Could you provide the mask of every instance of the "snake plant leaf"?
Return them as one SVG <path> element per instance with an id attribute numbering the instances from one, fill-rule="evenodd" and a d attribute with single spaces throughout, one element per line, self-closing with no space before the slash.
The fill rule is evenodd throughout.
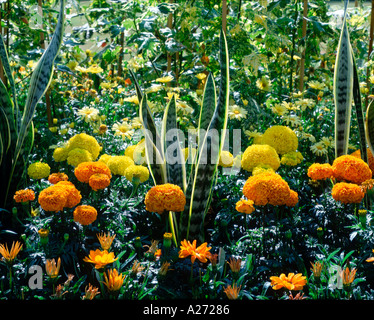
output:
<path id="1" fill-rule="evenodd" d="M 12 101 L 10 98 L 8 91 L 1 79 L 0 80 L 0 110 L 2 111 L 3 119 L 1 123 L 0 129 L 0 133 L 2 133 L 3 139 L 3 147 L 5 148 L 5 152 L 12 152 L 11 143 L 16 141 L 17 137 L 16 127 L 14 119 L 14 109 Z M 0 163 L 1 165 L 1 160 Z"/>
<path id="2" fill-rule="evenodd" d="M 184 156 L 182 152 L 181 146 L 181 142 L 179 138 L 179 131 L 177 125 L 176 99 L 174 94 L 165 109 L 163 121 L 162 136 L 162 141 L 164 141 L 164 150 L 166 169 L 167 178 L 167 182 L 177 185 L 183 190 L 185 189 L 186 181 L 186 176 Z"/>
<path id="3" fill-rule="evenodd" d="M 155 185 L 162 184 L 166 183 L 167 179 L 165 164 L 165 160 L 161 145 L 161 140 L 154 123 L 152 113 L 148 106 L 147 101 L 147 96 L 143 94 L 143 97 L 140 103 L 139 112 L 140 120 L 143 125 L 145 140 L 145 150 L 146 158 L 148 166 L 150 173 Z"/>
<path id="4" fill-rule="evenodd" d="M 368 107 L 366 112 L 365 125 L 365 133 L 368 146 L 372 154 L 374 154 L 374 108 L 373 101 L 371 101 Z"/>
<path id="5" fill-rule="evenodd" d="M 219 97 L 206 133 L 199 149 L 199 153 L 194 175 L 194 179 L 191 192 L 186 197 L 187 203 L 183 214 L 189 216 L 185 238 L 190 240 L 197 239 L 202 242 L 204 241 L 204 234 L 203 230 L 205 214 L 208 210 L 215 181 L 215 177 L 219 159 L 220 153 L 222 149 L 227 125 L 227 119 L 229 96 L 229 57 L 225 33 L 221 30 L 219 43 L 220 53 L 220 68 L 221 76 Z M 183 235 L 182 231 L 183 225 L 180 228 Z"/>
<path id="6" fill-rule="evenodd" d="M 358 75 L 356 63 L 353 55 L 352 54 L 353 66 L 353 98 L 355 110 L 358 126 L 359 131 L 360 147 L 361 157 L 366 163 L 368 162 L 367 147 L 366 139 L 365 134 L 365 122 L 362 107 L 361 95 Z"/>
<path id="7" fill-rule="evenodd" d="M 334 83 L 333 92 L 335 107 L 335 157 L 338 157 L 348 153 L 348 148 L 350 125 L 353 90 L 353 64 L 352 53 L 349 36 L 349 33 L 346 20 L 348 1 L 345 1 L 344 19 L 338 46 L 334 74 Z"/>

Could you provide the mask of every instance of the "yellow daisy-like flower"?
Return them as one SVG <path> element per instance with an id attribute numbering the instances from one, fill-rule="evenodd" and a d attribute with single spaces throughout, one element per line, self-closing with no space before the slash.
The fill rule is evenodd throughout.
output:
<path id="1" fill-rule="evenodd" d="M 134 134 L 134 131 L 131 125 L 126 121 L 121 121 L 123 122 L 118 122 L 113 125 L 112 130 L 114 131 L 114 135 L 116 136 L 120 136 L 124 141 L 127 137 L 127 139 L 131 139 Z"/>
<path id="2" fill-rule="evenodd" d="M 277 152 L 277 153 L 282 155 L 291 152 L 296 151 L 298 147 L 298 139 L 295 132 L 287 126 L 276 125 L 269 128 L 263 133 L 262 137 L 261 144 L 269 145 L 273 147 Z"/>
<path id="3" fill-rule="evenodd" d="M 48 177 L 50 174 L 50 170 L 51 170 L 50 166 L 46 163 L 41 162 L 39 161 L 40 162 L 35 162 L 29 165 L 27 172 L 30 178 L 35 179 L 42 179 Z"/>
<path id="4" fill-rule="evenodd" d="M 247 110 L 235 104 L 234 105 L 230 105 L 228 109 L 228 117 L 231 119 L 241 120 L 246 118 L 247 114 Z"/>
<path id="5" fill-rule="evenodd" d="M 255 82 L 257 87 L 258 88 L 263 91 L 270 91 L 271 86 L 271 82 L 268 76 L 263 76 Z"/>
<path id="6" fill-rule="evenodd" d="M 189 256 L 191 256 L 191 263 L 193 264 L 197 258 L 201 263 L 206 263 L 208 259 L 211 255 L 210 251 L 211 247 L 208 247 L 206 242 L 197 247 L 196 246 L 197 241 L 193 239 L 192 245 L 189 241 L 185 240 L 184 239 L 181 243 L 179 254 L 179 258 L 185 258 Z"/>
<path id="7" fill-rule="evenodd" d="M 270 277 L 271 283 L 271 285 L 274 290 L 278 290 L 284 288 L 297 291 L 302 290 L 303 288 L 307 283 L 306 277 L 299 273 L 298 274 L 290 273 L 289 273 L 287 277 L 283 272 L 279 277 L 274 276 Z"/>
<path id="8" fill-rule="evenodd" d="M 323 90 L 325 88 L 325 84 L 317 81 L 310 81 L 306 84 L 308 84 L 310 88 L 317 90 Z"/>
<path id="9" fill-rule="evenodd" d="M 328 150 L 323 142 L 318 142 L 314 144 L 310 147 L 310 149 L 311 151 L 318 156 L 322 156 L 327 154 L 328 152 Z"/>
<path id="10" fill-rule="evenodd" d="M 157 82 L 166 83 L 170 82 L 175 79 L 174 78 L 173 76 L 164 76 L 166 77 L 161 77 L 156 79 L 155 81 Z"/>
<path id="11" fill-rule="evenodd" d="M 242 156 L 241 164 L 243 169 L 250 172 L 256 167 L 260 165 L 268 165 L 272 167 L 276 171 L 280 166 L 280 160 L 277 151 L 272 147 L 268 145 L 263 144 L 259 145 L 255 144 L 248 147 L 244 152 Z"/>
<path id="12" fill-rule="evenodd" d="M 116 259 L 113 252 L 108 253 L 108 251 L 107 250 L 101 251 L 98 249 L 94 250 L 90 250 L 89 256 L 84 258 L 83 261 L 87 262 L 92 263 L 94 264 L 96 269 L 100 269 L 109 264 L 112 263 L 118 259 L 117 257 Z"/>
<path id="13" fill-rule="evenodd" d="M 90 73 L 95 74 L 103 72 L 103 69 L 99 66 L 97 64 L 93 64 L 95 65 L 92 65 L 88 68 L 86 70 L 87 73 Z"/>
<path id="14" fill-rule="evenodd" d="M 77 112 L 78 116 L 79 116 L 85 120 L 85 122 L 89 122 L 97 120 L 99 116 L 99 110 L 95 108 L 85 106 L 87 107 L 84 107 Z"/>
<path id="15" fill-rule="evenodd" d="M 133 103 L 138 105 L 139 103 L 139 101 L 137 95 L 134 95 L 126 98 L 124 98 L 124 101 Z"/>

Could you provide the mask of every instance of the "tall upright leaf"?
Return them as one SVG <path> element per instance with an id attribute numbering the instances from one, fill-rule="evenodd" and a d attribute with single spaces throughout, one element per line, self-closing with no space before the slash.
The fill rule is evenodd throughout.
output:
<path id="1" fill-rule="evenodd" d="M 335 106 L 335 157 L 338 157 L 347 153 L 348 147 L 350 126 L 353 89 L 353 65 L 352 52 L 349 38 L 349 34 L 346 20 L 348 1 L 345 1 L 344 18 L 342 28 L 337 51 L 334 74 L 334 88 L 333 90 Z"/>

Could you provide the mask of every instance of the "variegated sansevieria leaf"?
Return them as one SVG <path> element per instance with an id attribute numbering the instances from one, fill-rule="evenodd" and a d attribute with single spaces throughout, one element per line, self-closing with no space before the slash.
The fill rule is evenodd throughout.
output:
<path id="1" fill-rule="evenodd" d="M 368 107 L 366 112 L 365 125 L 365 130 L 366 138 L 369 149 L 373 155 L 374 153 L 374 108 L 373 101 L 371 101 Z"/>
<path id="2" fill-rule="evenodd" d="M 65 8 L 65 0 L 60 0 L 60 10 L 57 25 L 51 41 L 49 45 L 38 62 L 32 74 L 30 81 L 28 93 L 17 133 L 17 140 L 11 142 L 14 151 L 11 160 L 11 164 L 6 168 L 7 172 L 4 178 L 2 173 L 3 183 L 6 185 L 2 200 L 4 201 L 4 206 L 6 206 L 8 195 L 14 193 L 25 171 L 25 160 L 32 145 L 33 140 L 32 119 L 35 113 L 36 106 L 48 88 L 52 78 L 54 63 L 60 48 L 62 41 L 65 16 L 64 12 Z M 5 55 L 0 53 L 2 59 Z"/>
<path id="3" fill-rule="evenodd" d="M 188 189 L 186 199 L 188 202 L 183 214 L 188 216 L 187 230 L 184 230 L 186 226 L 180 226 L 182 235 L 187 239 L 193 240 L 204 241 L 204 232 L 203 228 L 205 215 L 208 210 L 215 181 L 215 177 L 220 155 L 223 145 L 227 123 L 227 119 L 229 96 L 229 58 L 226 38 L 222 29 L 219 42 L 220 52 L 220 66 L 221 76 L 219 97 L 207 129 L 207 132 L 199 143 L 198 157 L 194 174 L 194 178 L 190 195 Z M 200 124 L 204 122 L 200 121 Z"/>
<path id="4" fill-rule="evenodd" d="M 162 143 L 156 127 L 154 123 L 153 116 L 151 111 L 148 106 L 147 101 L 147 96 L 143 95 L 139 105 L 139 116 L 141 121 L 143 125 L 145 149 L 146 160 L 150 173 L 155 185 L 162 184 L 166 183 L 167 179 L 165 159 L 162 149 Z"/>
<path id="5" fill-rule="evenodd" d="M 348 150 L 349 137 L 351 117 L 351 112 L 353 93 L 353 64 L 352 53 L 349 36 L 349 33 L 346 20 L 348 0 L 345 3 L 344 18 L 336 56 L 334 75 L 334 84 L 333 91 L 335 107 L 335 157 L 338 157 L 342 155 L 347 154 Z"/>
<path id="6" fill-rule="evenodd" d="M 353 55 L 352 54 L 353 66 L 353 98 L 358 126 L 359 132 L 360 146 L 361 158 L 368 164 L 367 146 L 365 132 L 365 122 L 362 107 L 361 94 L 359 80 L 358 76 L 356 63 Z"/>

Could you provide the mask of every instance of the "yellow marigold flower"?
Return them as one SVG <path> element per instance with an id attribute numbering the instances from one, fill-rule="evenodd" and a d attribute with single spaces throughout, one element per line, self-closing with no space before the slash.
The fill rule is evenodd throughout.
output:
<path id="1" fill-rule="evenodd" d="M 89 179 L 89 184 L 93 191 L 94 190 L 95 191 L 104 189 L 110 185 L 110 177 L 106 174 L 100 173 L 96 173 L 92 175 L 91 175 Z"/>
<path id="2" fill-rule="evenodd" d="M 124 99 L 124 101 L 131 102 L 138 105 L 139 103 L 139 101 L 137 95 L 133 95 L 133 96 L 128 97 Z"/>
<path id="3" fill-rule="evenodd" d="M 276 125 L 269 128 L 263 133 L 262 137 L 261 144 L 270 145 L 276 150 L 278 154 L 282 155 L 287 153 L 296 151 L 298 147 L 298 139 L 295 132 L 291 129 L 289 127 L 280 125 Z"/>
<path id="4" fill-rule="evenodd" d="M 26 202 L 35 200 L 35 193 L 33 190 L 29 189 L 25 189 L 23 190 L 19 190 L 15 192 L 14 199 L 17 203 L 26 203 Z"/>
<path id="5" fill-rule="evenodd" d="M 255 209 L 253 205 L 254 205 L 254 201 L 250 200 L 240 199 L 236 204 L 236 208 L 235 208 L 238 212 L 243 213 L 249 214 L 256 210 Z"/>
<path id="6" fill-rule="evenodd" d="M 219 162 L 219 164 L 217 165 L 224 167 L 231 167 L 233 166 L 234 158 L 232 154 L 228 151 L 223 150 L 220 155 Z"/>
<path id="7" fill-rule="evenodd" d="M 123 284 L 125 277 L 125 275 L 119 274 L 117 270 L 115 269 L 109 269 L 104 275 L 105 281 L 103 282 L 107 287 L 110 292 L 111 290 L 111 292 L 120 290 Z"/>
<path id="8" fill-rule="evenodd" d="M 55 186 L 63 188 L 67 191 L 67 199 L 65 205 L 65 207 L 72 208 L 79 204 L 81 200 L 82 197 L 80 192 L 71 181 L 60 181 L 55 184 Z"/>
<path id="9" fill-rule="evenodd" d="M 148 180 L 149 178 L 149 171 L 147 167 L 140 165 L 129 165 L 126 169 L 124 173 L 125 176 L 128 181 L 133 182 L 133 179 L 136 178 L 142 183 Z"/>
<path id="10" fill-rule="evenodd" d="M 58 258 L 57 265 L 55 259 L 47 259 L 46 262 L 46 271 L 47 275 L 51 278 L 55 278 L 58 277 L 59 272 L 61 264 L 61 260 L 62 259 Z"/>
<path id="11" fill-rule="evenodd" d="M 107 250 L 101 251 L 98 249 L 94 250 L 90 250 L 89 256 L 84 258 L 83 261 L 95 264 L 95 268 L 97 269 L 101 269 L 102 268 L 108 264 L 112 263 L 118 259 L 117 257 L 116 259 L 113 252 L 108 253 L 108 251 Z"/>
<path id="12" fill-rule="evenodd" d="M 364 197 L 365 194 L 357 184 L 342 182 L 338 182 L 340 183 L 336 183 L 332 189 L 332 196 L 335 200 L 345 204 L 350 203 L 360 203 Z"/>
<path id="13" fill-rule="evenodd" d="M 196 247 L 196 240 L 194 240 L 191 245 L 190 241 L 184 240 L 181 243 L 179 254 L 179 258 L 187 258 L 185 257 L 191 256 L 191 263 L 193 264 L 197 258 L 200 262 L 205 263 L 207 262 L 207 257 L 208 259 L 211 255 L 212 254 L 208 251 L 212 248 L 211 247 L 207 247 L 207 243 L 206 242 L 202 244 L 198 247 Z"/>
<path id="14" fill-rule="evenodd" d="M 289 273 L 287 277 L 283 272 L 279 277 L 274 276 L 270 277 L 271 283 L 271 285 L 274 290 L 278 290 L 282 288 L 285 288 L 289 290 L 293 290 L 298 291 L 303 289 L 307 282 L 306 278 L 304 275 L 303 277 L 301 273 L 296 274 L 292 273 Z"/>
<path id="15" fill-rule="evenodd" d="M 127 167 L 134 164 L 134 162 L 130 157 L 126 156 L 111 156 L 111 157 L 107 162 L 107 164 L 109 168 L 113 175 L 118 175 L 123 176 L 125 175 L 125 171 Z"/>
<path id="16" fill-rule="evenodd" d="M 134 159 L 133 156 L 135 150 L 137 146 L 138 145 L 132 145 L 128 146 L 125 150 L 125 154 L 123 155 L 130 157 L 132 159 Z"/>
<path id="17" fill-rule="evenodd" d="M 308 169 L 307 175 L 313 180 L 322 180 L 331 179 L 333 176 L 333 170 L 331 165 L 327 163 L 326 164 L 314 163 Z"/>
<path id="18" fill-rule="evenodd" d="M 280 205 L 285 205 L 289 199 L 290 195 L 290 189 L 288 184 L 280 175 L 273 173 L 263 173 L 253 176 L 249 177 L 244 186 L 242 191 L 244 195 L 247 199 L 253 200 L 255 205 L 263 206 L 267 204 L 270 204 L 275 206 Z"/>
<path id="19" fill-rule="evenodd" d="M 98 160 L 99 161 L 104 162 L 106 165 L 108 161 L 112 156 L 107 154 L 103 154 L 103 156 L 102 154 Z"/>
<path id="20" fill-rule="evenodd" d="M 241 287 L 241 286 L 238 287 L 237 283 L 235 283 L 231 286 L 232 285 L 229 285 L 223 290 L 229 300 L 236 300 L 238 298 Z"/>
<path id="21" fill-rule="evenodd" d="M 82 225 L 88 225 L 92 223 L 96 220 L 97 216 L 97 211 L 94 207 L 87 205 L 81 205 L 77 207 L 76 207 L 73 213 L 74 219 L 74 221 L 79 223 Z"/>
<path id="22" fill-rule="evenodd" d="M 56 147 L 58 148 L 55 148 L 53 153 L 53 157 L 56 162 L 61 162 L 66 160 L 68 155 L 68 151 L 67 148 L 60 147 Z"/>
<path id="23" fill-rule="evenodd" d="M 74 173 L 76 177 L 80 182 L 89 183 L 89 180 L 92 175 L 98 173 L 106 174 L 110 179 L 111 177 L 111 171 L 107 165 L 103 162 L 101 161 L 98 161 L 94 162 L 83 162 L 81 163 L 75 168 Z"/>
<path id="24" fill-rule="evenodd" d="M 38 198 L 38 201 L 43 210 L 57 212 L 63 210 L 66 204 L 69 193 L 66 188 L 59 186 L 58 187 L 57 184 L 49 187 L 41 191 Z"/>
<path id="25" fill-rule="evenodd" d="M 59 172 L 57 173 L 53 173 L 49 175 L 48 180 L 51 184 L 55 184 L 59 182 L 60 181 L 68 181 L 68 176 L 64 173 Z"/>
<path id="26" fill-rule="evenodd" d="M 23 246 L 20 241 L 15 241 L 17 242 L 12 242 L 12 245 L 10 251 L 8 248 L 7 244 L 0 244 L 0 253 L 5 261 L 9 264 L 12 264 L 18 254 L 21 250 Z"/>
<path id="27" fill-rule="evenodd" d="M 150 212 L 155 212 L 161 214 L 165 211 L 183 212 L 186 203 L 186 199 L 182 190 L 179 186 L 171 184 L 164 184 L 162 185 L 157 185 L 151 188 L 147 193 L 145 197 L 146 210 Z"/>
<path id="28" fill-rule="evenodd" d="M 297 151 L 292 151 L 282 155 L 281 160 L 281 164 L 289 166 L 295 166 L 302 162 L 304 158 L 303 157 L 301 153 Z"/>
<path id="29" fill-rule="evenodd" d="M 35 179 L 42 179 L 48 177 L 50 173 L 51 168 L 50 167 L 47 163 L 37 162 L 30 164 L 27 171 L 30 178 Z"/>
<path id="30" fill-rule="evenodd" d="M 274 169 L 271 166 L 267 165 L 260 165 L 256 166 L 252 171 L 252 174 L 253 176 L 258 174 L 266 172 L 271 173 L 275 173 Z"/>
<path id="31" fill-rule="evenodd" d="M 299 198 L 298 200 L 298 193 L 295 191 L 294 190 L 290 190 L 290 195 L 288 199 L 287 201 L 286 199 L 285 205 L 289 207 L 295 207 L 298 202 Z"/>
<path id="32" fill-rule="evenodd" d="M 241 163 L 244 170 L 251 172 L 256 166 L 261 165 L 268 165 L 272 167 L 275 171 L 279 168 L 280 164 L 280 160 L 278 155 L 275 149 L 268 145 L 263 144 L 259 145 L 255 144 L 248 147 L 243 153 Z"/>
<path id="33" fill-rule="evenodd" d="M 74 148 L 68 153 L 67 162 L 70 166 L 71 165 L 75 167 L 79 165 L 80 163 L 85 162 L 93 161 L 92 155 L 91 154 L 88 150 L 79 148 Z"/>
<path id="34" fill-rule="evenodd" d="M 372 172 L 367 164 L 362 160 L 356 157 L 349 155 L 344 155 L 335 159 L 332 165 L 333 172 L 334 176 L 337 180 L 344 180 L 352 182 L 360 185 L 364 181 L 372 178 Z"/>
<path id="35" fill-rule="evenodd" d="M 115 233 L 114 235 L 110 235 L 110 233 L 106 234 L 102 233 L 101 234 L 97 234 L 97 237 L 103 250 L 105 250 L 109 251 L 110 248 L 115 237 L 116 237 Z"/>
<path id="36" fill-rule="evenodd" d="M 68 154 L 71 150 L 72 150 L 76 148 L 83 149 L 87 150 L 91 155 L 92 156 L 92 160 L 96 160 L 100 152 L 101 148 L 99 144 L 95 138 L 85 133 L 79 133 L 81 134 L 77 134 L 69 139 L 66 146 Z"/>

